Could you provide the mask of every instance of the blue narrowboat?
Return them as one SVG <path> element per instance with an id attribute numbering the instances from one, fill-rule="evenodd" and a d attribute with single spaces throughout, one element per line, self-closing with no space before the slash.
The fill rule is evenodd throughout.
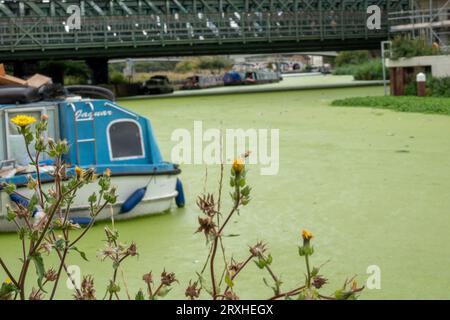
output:
<path id="1" fill-rule="evenodd" d="M 184 206 L 184 197 L 181 183 L 178 178 L 180 171 L 178 166 L 163 160 L 149 120 L 108 100 L 83 98 L 79 96 L 72 96 L 61 99 L 18 104 L 0 104 L 0 183 L 14 183 L 25 197 L 31 198 L 31 191 L 24 187 L 27 181 L 27 175 L 35 173 L 25 152 L 25 144 L 22 136 L 18 134 L 10 119 L 19 114 L 24 114 L 40 118 L 44 113 L 49 119 L 48 137 L 56 140 L 66 139 L 71 149 L 64 159 L 69 168 L 68 173 L 77 166 L 84 168 L 93 168 L 100 174 L 107 169 L 111 170 L 112 183 L 117 187 L 118 200 L 112 211 L 117 220 L 164 212 L 170 209 L 174 201 L 180 206 Z M 72 210 L 70 218 L 76 222 L 89 220 L 88 198 L 95 190 L 96 184 L 83 187 L 77 197 Z M 6 219 L 6 207 L 12 200 L 6 192 L 0 190 L 0 232 L 15 231 L 15 226 Z M 41 172 L 44 186 L 52 187 L 52 176 L 44 173 L 52 171 L 52 159 L 43 159 Z M 97 219 L 102 220 L 111 218 L 111 210 L 104 210 Z"/>

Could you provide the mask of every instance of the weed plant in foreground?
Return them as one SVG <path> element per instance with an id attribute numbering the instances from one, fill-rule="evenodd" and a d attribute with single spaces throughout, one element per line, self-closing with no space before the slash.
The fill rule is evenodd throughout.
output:
<path id="1" fill-rule="evenodd" d="M 7 275 L 0 287 L 0 300 L 32 300 L 55 299 L 61 287 L 62 277 L 66 276 L 74 286 L 73 298 L 77 300 L 116 299 L 156 300 L 167 296 L 173 286 L 179 283 L 174 272 L 163 271 L 158 279 L 151 271 L 141 276 L 144 288 L 134 294 L 130 293 L 124 275 L 124 265 L 127 259 L 138 256 L 138 246 L 134 241 L 127 244 L 122 242 L 111 214 L 111 227 L 104 227 L 105 236 L 104 243 L 98 254 L 99 261 L 110 261 L 112 268 L 111 276 L 101 291 L 95 287 L 95 274 L 86 273 L 79 286 L 68 268 L 71 257 L 76 254 L 89 261 L 84 251 L 80 247 L 81 241 L 91 229 L 97 216 L 104 210 L 111 210 L 111 205 L 116 204 L 118 189 L 113 185 L 109 168 L 99 176 L 94 168 L 84 169 L 79 167 L 71 168 L 62 161 L 63 155 L 70 151 L 66 141 L 55 141 L 47 137 L 48 117 L 44 114 L 40 120 L 26 115 L 19 115 L 11 120 L 24 139 L 31 166 L 35 168 L 34 174 L 27 177 L 28 181 L 26 186 L 34 195 L 29 199 L 24 197 L 14 184 L 2 184 L 3 191 L 26 200 L 7 207 L 7 219 L 17 226 L 19 271 L 14 273 L 10 267 L 18 261 L 5 261 L 0 255 L 0 266 Z M 225 176 L 225 165 L 221 165 L 218 192 L 199 195 L 197 205 L 202 213 L 198 220 L 198 233 L 203 233 L 206 239 L 207 257 L 202 270 L 194 272 L 185 292 L 185 297 L 191 300 L 208 297 L 214 300 L 239 300 L 236 284 L 240 277 L 245 277 L 247 266 L 253 263 L 268 276 L 262 280 L 270 289 L 267 299 L 310 299 L 343 300 L 355 299 L 364 288 L 358 286 L 354 278 L 347 279 L 342 286 L 329 295 L 321 293 L 329 280 L 321 274 L 321 266 L 314 266 L 311 258 L 314 253 L 313 234 L 306 230 L 302 230 L 298 252 L 305 265 L 305 272 L 300 273 L 298 283 L 289 289 L 284 289 L 281 275 L 277 274 L 272 265 L 274 259 L 265 242 L 261 241 L 250 247 L 245 246 L 249 257 L 243 261 L 236 261 L 227 249 L 225 238 L 237 235 L 229 234 L 227 226 L 240 214 L 250 214 L 242 210 L 250 204 L 252 188 L 248 185 L 246 164 L 249 152 L 233 162 L 229 177 L 231 208 L 227 213 L 222 207 Z M 90 209 L 91 223 L 84 229 L 69 219 L 72 205 L 82 187 L 95 182 L 99 188 L 86 199 Z M 45 153 L 55 160 L 54 170 L 49 173 L 53 179 L 53 187 L 43 186 L 39 163 Z M 56 263 L 49 263 L 51 257 L 56 258 Z"/>

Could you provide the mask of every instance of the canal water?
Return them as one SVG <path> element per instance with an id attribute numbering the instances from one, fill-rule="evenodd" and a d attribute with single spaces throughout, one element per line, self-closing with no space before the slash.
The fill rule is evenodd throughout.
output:
<path id="1" fill-rule="evenodd" d="M 304 265 L 298 254 L 301 228 L 307 228 L 315 234 L 313 264 L 320 265 L 329 260 L 320 272 L 331 280 L 323 291 L 329 295 L 349 277 L 356 275 L 359 282 L 364 285 L 368 277 L 367 268 L 374 265 L 381 269 L 381 290 L 364 290 L 361 299 L 382 299 L 449 298 L 450 266 L 450 196 L 450 117 L 433 115 L 413 114 L 361 108 L 335 108 L 328 106 L 332 100 L 345 97 L 382 94 L 383 87 L 318 90 L 277 93 L 123 101 L 123 105 L 149 117 L 165 158 L 169 160 L 172 147 L 171 135 L 174 130 L 184 128 L 193 131 L 194 121 L 201 120 L 204 128 L 280 129 L 280 170 L 277 176 L 262 176 L 258 166 L 249 166 L 248 183 L 253 187 L 252 202 L 230 224 L 229 233 L 241 236 L 226 238 L 227 253 L 239 261 L 248 255 L 248 246 L 260 240 L 266 241 L 274 258 L 273 269 L 281 275 L 286 289 L 297 286 L 304 281 Z M 167 214 L 117 223 L 122 242 L 137 242 L 139 256 L 128 261 L 124 266 L 123 274 L 131 295 L 144 286 L 142 275 L 150 271 L 157 275 L 165 268 L 176 273 L 180 283 L 169 294 L 169 298 L 182 299 L 188 283 L 202 267 L 207 252 L 203 234 L 195 234 L 199 212 L 195 206 L 196 197 L 206 191 L 217 192 L 219 171 L 218 166 L 182 165 L 183 179 L 187 198 L 187 208 L 173 210 Z M 112 269 L 109 262 L 101 262 L 97 255 L 102 246 L 104 223 L 99 223 L 79 247 L 88 253 L 89 263 L 74 254 L 69 257 L 69 264 L 80 266 L 82 273 L 94 275 L 98 298 L 103 297 Z M 262 279 L 267 276 L 252 265 L 236 282 L 235 290 L 241 298 L 268 298 L 272 291 L 265 286 Z M 0 256 L 17 270 L 20 247 L 16 235 L 0 235 Z M 63 282 L 58 298 L 69 298 L 71 294 Z M 228 190 L 225 195 L 224 207 L 229 208 Z M 122 285 L 121 296 L 125 296 L 126 288 Z"/>

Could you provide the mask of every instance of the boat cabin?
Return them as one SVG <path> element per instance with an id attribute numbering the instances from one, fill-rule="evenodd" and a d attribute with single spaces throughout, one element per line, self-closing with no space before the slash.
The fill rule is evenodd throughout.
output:
<path id="1" fill-rule="evenodd" d="M 6 218 L 6 206 L 13 202 L 22 204 L 33 196 L 34 191 L 24 187 L 28 180 L 27 176 L 31 175 L 36 178 L 35 166 L 29 165 L 30 161 L 24 140 L 10 120 L 21 113 L 39 119 L 44 115 L 48 115 L 48 128 L 47 137 L 56 140 L 65 139 L 70 147 L 69 152 L 63 159 L 67 167 L 67 176 L 75 175 L 75 165 L 84 168 L 94 168 L 99 175 L 109 169 L 111 172 L 111 179 L 118 192 L 118 198 L 112 209 L 115 219 L 126 219 L 165 212 L 171 209 L 174 200 L 178 207 L 183 207 L 185 202 L 182 184 L 178 176 L 181 172 L 177 165 L 163 161 L 149 120 L 108 100 L 69 97 L 58 101 L 45 101 L 16 105 L 0 105 L 0 183 L 14 183 L 19 189 L 20 196 L 10 196 L 0 188 L 0 232 L 8 232 L 16 230 L 16 225 Z M 89 196 L 96 191 L 97 186 L 93 184 L 82 187 L 73 203 L 69 217 L 75 223 L 86 226 L 91 222 Z M 41 181 L 44 188 L 51 188 L 53 183 L 54 159 L 41 158 L 39 164 Z M 107 220 L 111 218 L 111 211 L 103 210 L 95 220 Z M 30 150 L 31 155 L 35 156 L 35 150 Z"/>
<path id="2" fill-rule="evenodd" d="M 158 146 L 154 138 L 150 122 L 145 118 L 123 108 L 108 100 L 98 100 L 70 98 L 64 101 L 49 101 L 19 105 L 0 105 L 0 170 L 6 167 L 28 166 L 29 162 L 23 137 L 18 133 L 15 125 L 9 120 L 19 114 L 25 114 L 40 119 L 43 114 L 49 116 L 48 138 L 59 139 L 67 139 L 71 151 L 65 156 L 64 161 L 72 166 L 89 167 L 96 167 L 98 173 L 109 167 L 113 172 L 122 174 L 155 171 L 167 171 L 174 170 L 174 165 L 163 162 Z"/>

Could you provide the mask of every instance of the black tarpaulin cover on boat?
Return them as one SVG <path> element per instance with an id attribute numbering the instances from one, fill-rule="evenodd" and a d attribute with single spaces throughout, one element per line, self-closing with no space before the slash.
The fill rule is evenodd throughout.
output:
<path id="1" fill-rule="evenodd" d="M 39 90 L 35 88 L 27 86 L 11 85 L 0 86 L 0 104 L 14 104 L 27 103 L 39 101 L 41 97 L 40 98 Z"/>

